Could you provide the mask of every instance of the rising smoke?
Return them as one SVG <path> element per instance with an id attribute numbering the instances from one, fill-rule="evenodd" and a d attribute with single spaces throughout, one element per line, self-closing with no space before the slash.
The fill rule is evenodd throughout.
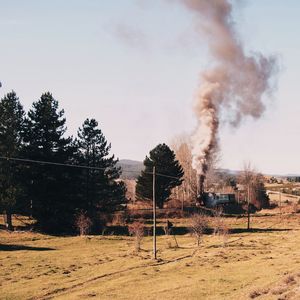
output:
<path id="1" fill-rule="evenodd" d="M 187 8 L 195 14 L 196 20 L 196 30 L 200 38 L 205 37 L 213 63 L 211 68 L 201 73 L 201 81 L 196 101 L 195 111 L 198 122 L 195 132 L 192 138 L 193 148 L 193 165 L 200 177 L 202 186 L 215 149 L 218 147 L 218 141 L 219 127 L 221 119 L 227 121 L 231 126 L 236 127 L 240 124 L 245 117 L 249 116 L 256 119 L 261 117 L 265 110 L 265 106 L 263 102 L 263 96 L 272 92 L 272 78 L 276 71 L 276 57 L 266 57 L 259 53 L 246 54 L 243 45 L 237 35 L 232 17 L 232 4 L 227 0 L 178 0 Z"/>

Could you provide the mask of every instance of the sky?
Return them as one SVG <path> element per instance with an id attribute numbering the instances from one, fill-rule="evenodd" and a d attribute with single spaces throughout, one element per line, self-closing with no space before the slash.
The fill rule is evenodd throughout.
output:
<path id="1" fill-rule="evenodd" d="M 171 144 L 174 137 L 183 134 L 192 134 L 196 124 L 193 107 L 199 83 L 199 74 L 212 63 L 205 40 L 195 34 L 192 14 L 174 0 L 50 0 L 12 0 L 8 1 L 0 0 L 0 24 L 2 32 L 0 42 L 0 80 L 2 84 L 0 97 L 11 90 L 15 90 L 26 110 L 30 108 L 33 101 L 37 101 L 43 92 L 50 91 L 66 113 L 68 134 L 74 135 L 86 118 L 95 118 L 107 139 L 112 145 L 112 152 L 120 159 L 143 160 L 152 148 L 163 142 Z M 259 51 L 266 55 L 277 55 L 279 70 L 276 91 L 272 97 L 265 97 L 267 110 L 260 120 L 246 119 L 237 130 L 221 123 L 220 137 L 221 145 L 221 167 L 235 170 L 242 169 L 244 162 L 251 161 L 258 171 L 270 174 L 300 174 L 299 152 L 300 148 L 300 103 L 298 99 L 299 92 L 300 48 L 300 2 L 296 0 L 235 0 L 233 13 L 237 31 L 247 51 Z"/>

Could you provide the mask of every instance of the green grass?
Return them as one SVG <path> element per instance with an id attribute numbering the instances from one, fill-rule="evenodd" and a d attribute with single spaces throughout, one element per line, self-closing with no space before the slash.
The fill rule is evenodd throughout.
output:
<path id="1" fill-rule="evenodd" d="M 261 213 L 252 218 L 252 226 L 258 230 L 251 232 L 245 232 L 246 218 L 226 218 L 231 228 L 240 229 L 240 233 L 230 235 L 227 246 L 223 247 L 223 240 L 219 237 L 206 235 L 200 248 L 196 247 L 194 238 L 189 235 L 176 236 L 180 247 L 174 249 L 175 243 L 172 237 L 158 236 L 158 262 L 152 259 L 152 237 L 144 238 L 141 251 L 137 256 L 134 252 L 134 240 L 130 237 L 104 236 L 74 237 L 56 237 L 34 233 L 24 232 L 8 233 L 0 230 L 0 299 L 183 299 L 246 299 L 261 293 L 258 299 L 277 299 L 282 295 L 293 292 L 293 285 L 284 283 L 285 278 L 290 274 L 296 274 L 300 270 L 299 245 L 300 236 L 298 214 L 284 214 L 280 220 L 278 215 L 265 215 Z M 188 220 L 178 220 L 180 224 L 187 224 Z"/>

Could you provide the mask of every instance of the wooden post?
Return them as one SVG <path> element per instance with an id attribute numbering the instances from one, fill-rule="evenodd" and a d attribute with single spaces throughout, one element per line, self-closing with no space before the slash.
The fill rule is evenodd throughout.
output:
<path id="1" fill-rule="evenodd" d="M 155 176 L 156 170 L 154 165 L 153 170 L 153 251 L 154 259 L 157 259 L 156 242 L 156 194 L 155 189 L 156 181 L 156 174 Z"/>
<path id="2" fill-rule="evenodd" d="M 248 185 L 248 210 L 247 208 L 248 212 L 247 212 L 248 214 L 248 221 L 247 228 L 249 231 L 250 227 L 250 185 Z"/>
<path id="3" fill-rule="evenodd" d="M 182 201 L 181 205 L 182 207 L 181 208 L 183 213 L 184 209 L 184 204 L 186 192 L 185 189 L 186 189 L 185 182 L 184 180 L 183 185 L 183 190 Z"/>

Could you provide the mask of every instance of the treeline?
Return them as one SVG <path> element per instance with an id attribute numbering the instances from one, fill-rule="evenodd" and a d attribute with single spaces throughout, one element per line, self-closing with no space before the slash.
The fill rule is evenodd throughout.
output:
<path id="1" fill-rule="evenodd" d="M 54 99 L 51 93 L 45 93 L 33 104 L 30 110 L 26 113 L 16 93 L 12 91 L 3 97 L 0 102 L 0 210 L 5 213 L 8 230 L 12 228 L 11 215 L 15 213 L 30 215 L 37 221 L 36 225 L 43 231 L 52 232 L 69 232 L 74 230 L 74 224 L 76 216 L 83 212 L 93 221 L 93 226 L 97 228 L 101 219 L 98 214 L 114 212 L 126 203 L 124 183 L 118 180 L 121 172 L 120 168 L 116 166 L 118 160 L 110 154 L 111 146 L 107 141 L 95 119 L 86 119 L 78 130 L 77 137 L 66 136 L 66 121 L 64 110 L 60 109 L 58 101 Z M 17 157 L 21 160 L 13 160 Z"/>

